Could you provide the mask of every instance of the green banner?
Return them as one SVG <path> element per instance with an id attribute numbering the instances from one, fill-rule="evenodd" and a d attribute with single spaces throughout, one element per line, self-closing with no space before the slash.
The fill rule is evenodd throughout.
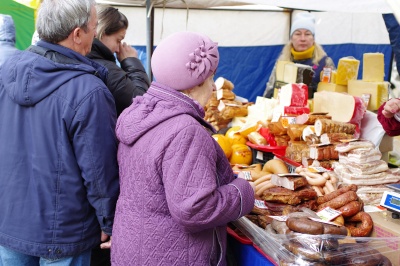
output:
<path id="1" fill-rule="evenodd" d="M 16 30 L 16 48 L 23 50 L 31 45 L 32 36 L 35 30 L 35 9 L 30 8 L 24 5 L 18 3 L 12 0 L 0 0 L 0 14 L 6 14 L 11 15 L 14 21 Z"/>

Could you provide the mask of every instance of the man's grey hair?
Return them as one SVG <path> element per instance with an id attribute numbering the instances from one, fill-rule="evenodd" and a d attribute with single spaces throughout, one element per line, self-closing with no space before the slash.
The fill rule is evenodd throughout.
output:
<path id="1" fill-rule="evenodd" d="M 96 5 L 96 0 L 44 0 L 40 5 L 37 18 L 36 26 L 40 39 L 44 40 L 51 43 L 58 43 L 66 39 L 75 28 L 79 27 L 86 31 L 87 30 L 87 26 L 90 20 L 91 12 L 92 7 Z"/>

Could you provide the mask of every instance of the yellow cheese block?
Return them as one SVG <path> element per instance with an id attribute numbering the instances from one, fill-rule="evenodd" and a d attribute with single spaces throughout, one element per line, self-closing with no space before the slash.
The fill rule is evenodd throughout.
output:
<path id="1" fill-rule="evenodd" d="M 336 84 L 343 85 L 347 85 L 348 81 L 351 80 L 355 80 L 357 79 L 360 61 L 356 59 L 348 57 L 344 57 L 339 60 L 336 77 Z"/>
<path id="2" fill-rule="evenodd" d="M 336 84 L 336 80 L 337 72 L 336 70 L 333 70 L 331 74 L 331 81 L 329 82 L 334 83 Z"/>
<path id="3" fill-rule="evenodd" d="M 382 82 L 384 81 L 384 54 L 382 53 L 364 53 L 363 56 L 363 68 L 362 79 L 363 81 Z"/>
<path id="4" fill-rule="evenodd" d="M 308 106 L 310 110 L 310 113 L 314 112 L 313 111 L 313 99 L 308 99 Z"/>
<path id="5" fill-rule="evenodd" d="M 360 97 L 364 98 L 363 95 L 370 95 L 370 99 L 368 104 L 367 109 L 371 111 L 376 111 L 382 104 L 388 100 L 389 89 L 389 82 L 368 82 L 360 80 L 350 80 L 348 84 L 348 93 L 351 95 Z"/>
<path id="6" fill-rule="evenodd" d="M 341 92 L 347 92 L 347 87 L 348 86 L 335 84 L 333 83 L 320 82 L 318 83 L 317 92 L 324 91 Z"/>

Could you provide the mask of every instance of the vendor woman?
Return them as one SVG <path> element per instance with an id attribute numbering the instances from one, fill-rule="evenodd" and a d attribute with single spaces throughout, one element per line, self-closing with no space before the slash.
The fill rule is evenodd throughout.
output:
<path id="1" fill-rule="evenodd" d="M 291 26 L 290 37 L 290 41 L 284 47 L 277 61 L 288 61 L 300 64 L 311 66 L 314 72 L 309 91 L 314 92 L 317 90 L 317 86 L 320 81 L 320 74 L 324 67 L 330 67 L 335 70 L 335 65 L 330 57 L 328 57 L 322 46 L 315 42 L 315 20 L 313 15 L 308 12 L 301 12 L 296 15 Z M 269 98 L 273 96 L 274 92 L 274 88 L 276 88 L 276 63 L 271 74 L 265 91 L 263 96 Z"/>

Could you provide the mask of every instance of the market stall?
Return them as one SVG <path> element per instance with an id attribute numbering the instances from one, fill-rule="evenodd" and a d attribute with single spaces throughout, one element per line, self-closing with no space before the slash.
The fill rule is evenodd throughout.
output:
<path id="1" fill-rule="evenodd" d="M 239 103 L 232 92 L 233 83 L 221 77 L 216 80 L 217 90 L 206 107 L 209 114 L 206 119 L 218 129 L 229 128 L 224 134 L 215 134 L 215 139 L 223 149 L 238 177 L 248 180 L 256 185 L 256 204 L 251 213 L 233 223 L 235 231 L 230 233 L 235 240 L 240 242 L 243 250 L 247 243 L 239 235 L 247 237 L 251 245 L 258 248 L 260 254 L 276 265 L 285 265 L 282 261 L 291 265 L 309 265 L 317 262 L 332 265 L 354 265 L 361 262 L 373 265 L 399 265 L 398 248 L 400 236 L 396 231 L 389 228 L 399 228 L 400 176 L 399 168 L 390 168 L 388 162 L 388 153 L 393 146 L 376 118 L 375 110 L 389 98 L 388 83 L 383 80 L 383 56 L 379 53 L 368 53 L 363 56 L 362 78 L 358 79 L 356 74 L 361 63 L 354 59 L 343 58 L 336 72 L 332 72 L 330 78 L 319 84 L 313 99 L 308 99 L 308 89 L 305 83 L 288 83 L 280 88 L 276 98 L 270 99 L 259 97 L 255 103 Z M 220 120 L 221 114 L 237 114 Z M 346 91 L 336 91 L 338 87 Z M 360 243 L 369 242 L 367 246 Z"/>

